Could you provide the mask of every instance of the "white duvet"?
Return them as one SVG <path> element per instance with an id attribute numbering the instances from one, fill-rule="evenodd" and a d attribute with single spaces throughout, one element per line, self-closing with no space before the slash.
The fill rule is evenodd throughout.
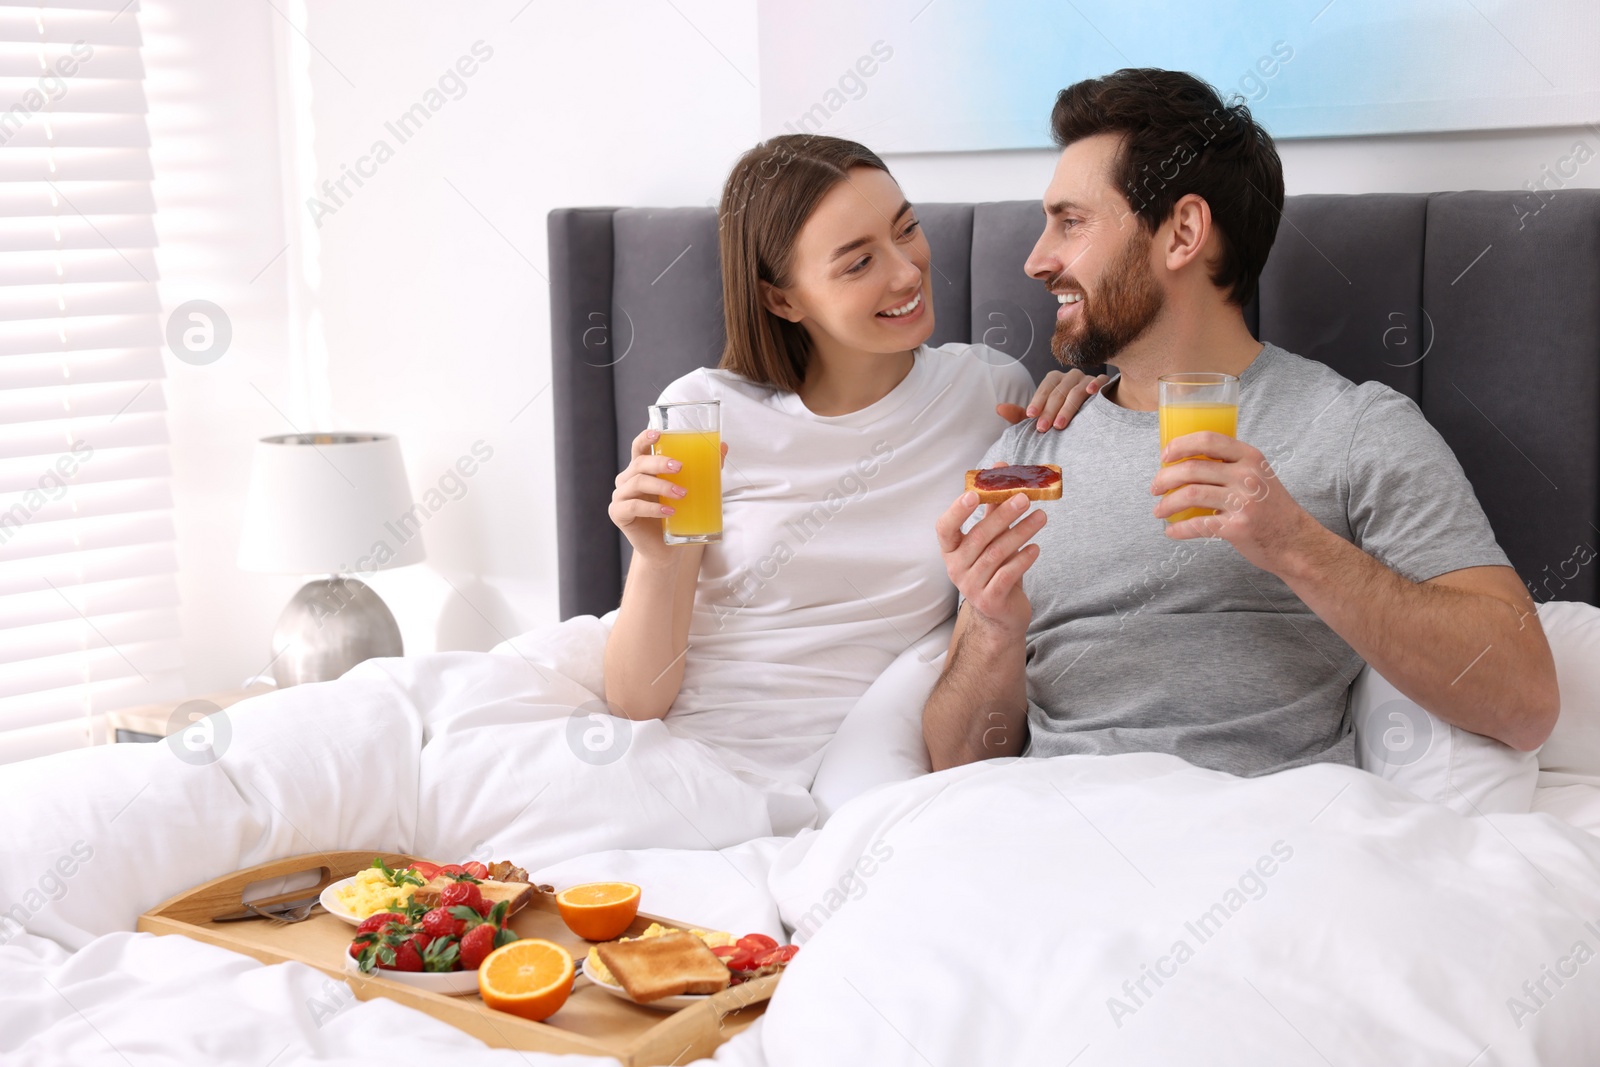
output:
<path id="1" fill-rule="evenodd" d="M 1246 780 L 1195 768 L 1169 755 L 1148 754 L 980 764 L 934 775 L 862 797 L 779 854 L 769 882 L 787 924 L 813 929 L 765 1019 L 765 1048 L 769 1063 L 1248 1064 L 1591 1065 L 1600 1059 L 1600 840 L 1546 815 L 1469 817 L 1420 801 L 1355 768 L 1322 765 Z"/>
<path id="2" fill-rule="evenodd" d="M 1545 814 L 1464 818 L 1351 768 L 1319 766 L 1243 781 L 1159 755 L 987 763 L 884 787 L 841 807 L 822 831 L 773 836 L 801 814 L 793 796 L 772 805 L 693 744 L 642 728 L 614 763 L 585 762 L 568 743 L 571 712 L 594 698 L 596 629 L 588 619 L 519 643 L 523 656 L 457 653 L 369 663 L 339 682 L 274 694 L 230 709 L 221 759 L 182 759 L 173 745 L 113 746 L 0 769 L 0 809 L 7 814 L 0 882 L 0 1016 L 0 1063 L 370 1063 L 381 1057 L 442 1054 L 459 1063 L 580 1064 L 582 1059 L 490 1050 L 442 1024 L 387 1002 L 353 1003 L 344 987 L 301 965 L 268 966 L 187 940 L 129 934 L 139 913 L 168 896 L 232 869 L 315 849 L 382 847 L 452 858 L 474 854 L 517 859 L 557 885 L 616 875 L 645 885 L 648 910 L 778 936 L 780 916 L 805 944 L 762 1023 L 722 1048 L 719 1063 L 1308 1064 L 1600 1064 L 1600 841 Z"/>

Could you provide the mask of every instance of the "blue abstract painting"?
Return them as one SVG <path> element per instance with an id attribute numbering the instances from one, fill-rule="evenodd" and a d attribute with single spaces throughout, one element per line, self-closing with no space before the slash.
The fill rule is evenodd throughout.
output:
<path id="1" fill-rule="evenodd" d="M 1138 0 L 1121 3 L 1051 0 L 758 0 L 762 135 L 805 130 L 853 137 L 883 152 L 971 151 L 1049 146 L 1048 116 L 1056 93 L 1070 83 L 1132 65 L 1183 69 L 1244 100 L 1275 137 L 1296 138 L 1593 124 L 1600 118 L 1600 0 Z"/>

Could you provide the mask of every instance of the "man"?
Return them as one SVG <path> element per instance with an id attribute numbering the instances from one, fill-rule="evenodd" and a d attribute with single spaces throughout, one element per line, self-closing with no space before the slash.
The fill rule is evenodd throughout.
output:
<path id="1" fill-rule="evenodd" d="M 1212 88 L 1185 73 L 1125 69 L 1063 90 L 1051 118 L 1061 155 L 1043 201 L 1047 224 L 1025 267 L 1061 301 L 1051 349 L 1062 363 L 1087 368 L 1111 361 L 1120 372 L 1062 431 L 1039 436 L 1027 424 L 1003 434 L 984 463 L 1058 463 L 1063 469 L 1063 499 L 1029 512 L 1021 493 L 971 524 L 977 497 L 963 493 L 936 526 L 948 572 L 964 599 L 943 675 L 924 709 L 924 734 L 935 770 L 995 756 L 1163 751 L 1202 766 L 1249 776 L 1318 761 L 1354 763 L 1348 691 L 1364 660 L 1414 701 L 1450 723 L 1528 751 L 1546 740 L 1559 710 L 1554 665 L 1533 604 L 1499 546 L 1454 456 L 1410 400 L 1379 383 L 1353 384 L 1327 367 L 1254 340 L 1242 318 L 1275 235 L 1283 200 L 1282 168 L 1271 139 L 1242 106 L 1225 107 Z M 1224 371 L 1242 380 L 1238 440 L 1207 432 L 1178 437 L 1158 457 L 1157 380 L 1163 374 Z M 1217 513 L 1167 524 L 1165 518 L 1193 506 Z"/>

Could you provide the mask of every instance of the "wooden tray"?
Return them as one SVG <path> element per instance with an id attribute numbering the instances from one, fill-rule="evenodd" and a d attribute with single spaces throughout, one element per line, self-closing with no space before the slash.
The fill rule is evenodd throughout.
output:
<path id="1" fill-rule="evenodd" d="M 218 924 L 212 918 L 241 910 L 243 889 L 253 883 L 314 871 L 320 872 L 316 886 L 252 900 L 256 905 L 303 898 L 370 866 L 377 855 L 393 868 L 410 864 L 417 857 L 374 850 L 309 854 L 255 866 L 214 880 L 171 898 L 140 917 L 137 930 L 157 934 L 180 934 L 272 963 L 295 961 L 311 966 L 350 986 L 358 1000 L 384 996 L 449 1023 L 496 1048 L 615 1057 L 628 1067 L 683 1063 L 706 1056 L 761 1015 L 782 974 L 775 974 L 735 986 L 672 1014 L 622 1001 L 580 976 L 567 1003 L 545 1023 L 533 1022 L 487 1008 L 477 994 L 453 997 L 412 988 L 383 978 L 352 976 L 341 969 L 355 927 L 319 909 L 310 919 L 292 924 L 260 920 Z M 552 895 L 536 892 L 532 901 L 508 923 L 520 936 L 542 938 L 560 944 L 581 961 L 592 944 L 572 934 L 561 920 Z M 681 929 L 699 925 L 640 913 L 625 935 L 636 936 L 655 920 Z"/>

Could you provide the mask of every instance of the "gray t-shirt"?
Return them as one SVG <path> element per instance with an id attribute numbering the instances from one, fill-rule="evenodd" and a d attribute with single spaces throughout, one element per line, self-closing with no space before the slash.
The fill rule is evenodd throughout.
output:
<path id="1" fill-rule="evenodd" d="M 1063 468 L 1063 499 L 1042 504 L 1050 519 L 1036 539 L 1042 552 L 1023 581 L 1033 612 L 1027 638 L 1030 756 L 1166 751 L 1197 765 L 1248 776 L 1313 762 L 1355 762 L 1347 695 L 1363 660 L 1275 576 L 1252 565 L 1223 539 L 1168 540 L 1148 487 L 1159 466 L 1157 412 L 1128 410 L 1098 395 L 1088 401 L 1065 431 L 1037 434 L 1027 420 L 1003 433 L 983 462 L 1056 463 Z M 1454 455 L 1410 399 L 1380 383 L 1354 384 L 1326 366 L 1267 344 L 1241 375 L 1239 438 L 1262 451 L 1293 498 L 1322 524 L 1414 582 L 1473 566 L 1509 565 Z"/>

